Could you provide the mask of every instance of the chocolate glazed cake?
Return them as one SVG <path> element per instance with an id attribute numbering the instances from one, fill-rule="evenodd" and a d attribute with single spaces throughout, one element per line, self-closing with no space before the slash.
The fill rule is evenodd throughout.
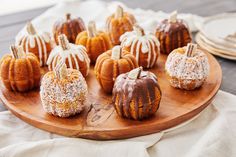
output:
<path id="1" fill-rule="evenodd" d="M 189 30 L 187 23 L 181 19 L 177 19 L 177 12 L 173 12 L 170 17 L 171 18 L 163 20 L 160 24 L 158 24 L 156 31 L 156 36 L 159 40 L 161 53 L 168 54 L 173 50 L 179 47 L 182 47 L 187 45 L 192 40 L 190 31 Z"/>
<path id="2" fill-rule="evenodd" d="M 161 98 L 161 92 L 160 88 L 158 84 L 157 77 L 152 73 L 148 71 L 142 71 L 142 68 L 136 68 L 128 73 L 122 74 L 117 78 L 113 89 L 113 103 L 116 110 L 119 116 L 136 120 L 141 120 L 149 117 L 155 113 L 159 107 L 159 105 Z"/>

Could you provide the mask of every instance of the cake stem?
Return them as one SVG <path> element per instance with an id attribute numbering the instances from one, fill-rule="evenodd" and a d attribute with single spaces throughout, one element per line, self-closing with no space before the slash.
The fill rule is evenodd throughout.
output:
<path id="1" fill-rule="evenodd" d="M 32 35 L 36 34 L 36 31 L 34 27 L 31 22 L 28 22 L 27 25 L 27 32 Z"/>
<path id="2" fill-rule="evenodd" d="M 70 20 L 71 19 L 71 15 L 72 14 L 68 13 L 66 15 L 66 20 Z"/>
<path id="3" fill-rule="evenodd" d="M 90 21 L 88 25 L 88 36 L 91 38 L 95 36 L 96 36 L 96 25 L 94 21 Z"/>
<path id="4" fill-rule="evenodd" d="M 135 24 L 134 27 L 133 27 L 135 32 L 140 36 L 144 36 L 145 34 L 144 29 L 137 24 Z"/>
<path id="5" fill-rule="evenodd" d="M 175 23 L 177 20 L 177 11 L 175 11 L 171 13 L 169 18 L 169 22 Z"/>
<path id="6" fill-rule="evenodd" d="M 197 44 L 189 43 L 188 44 L 186 50 L 186 52 L 185 52 L 187 56 L 188 57 L 192 57 L 195 52 L 197 48 Z"/>
<path id="7" fill-rule="evenodd" d="M 131 79 L 135 79 L 133 80 L 140 78 L 141 73 L 143 69 L 143 67 L 139 67 L 137 68 L 132 70 L 128 73 L 128 77 Z"/>
<path id="8" fill-rule="evenodd" d="M 19 57 L 17 53 L 17 51 L 18 51 L 16 46 L 15 45 L 11 45 L 10 48 L 12 56 L 16 59 L 20 58 Z"/>
<path id="9" fill-rule="evenodd" d="M 121 57 L 122 51 L 121 53 L 122 49 L 121 51 L 121 46 L 116 46 L 112 48 L 112 52 L 111 57 L 113 60 L 119 60 Z"/>
<path id="10" fill-rule="evenodd" d="M 121 6 L 117 6 L 116 13 L 115 14 L 115 18 L 118 19 L 122 17 L 123 17 L 123 8 Z"/>
<path id="11" fill-rule="evenodd" d="M 20 46 L 11 45 L 10 48 L 12 56 L 16 59 L 23 58 L 25 57 L 25 51 L 24 53 L 23 48 L 24 47 Z"/>
<path id="12" fill-rule="evenodd" d="M 64 50 L 68 50 L 69 48 L 69 42 L 66 36 L 64 35 L 66 34 L 62 34 L 58 36 L 58 40 L 59 44 L 62 48 Z"/>

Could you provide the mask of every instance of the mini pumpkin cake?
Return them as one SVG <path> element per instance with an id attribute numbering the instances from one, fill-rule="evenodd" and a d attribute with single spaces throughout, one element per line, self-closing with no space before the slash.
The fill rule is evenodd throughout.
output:
<path id="1" fill-rule="evenodd" d="M 46 66 L 46 63 L 49 55 L 53 46 L 53 42 L 51 40 L 50 34 L 46 32 L 40 33 L 37 32 L 31 22 L 28 22 L 26 27 L 27 31 L 28 34 L 24 35 L 18 42 L 18 45 L 21 45 L 26 53 L 30 52 L 35 54 L 38 58 L 40 63 L 40 66 Z"/>
<path id="2" fill-rule="evenodd" d="M 40 70 L 40 64 L 36 56 L 32 53 L 25 53 L 22 47 L 20 46 L 10 46 L 11 54 L 7 54 L 2 57 L 0 61 L 0 71 L 1 79 L 5 87 L 9 90 L 15 91 L 24 92 L 31 90 L 31 89 L 39 87 L 41 75 Z"/>
<path id="3" fill-rule="evenodd" d="M 82 31 L 84 32 L 79 33 L 76 39 L 76 44 L 85 46 L 90 59 L 91 59 L 91 63 L 95 63 L 98 56 L 104 52 L 110 49 L 111 49 L 112 45 L 108 36 L 105 32 L 96 30 L 96 26 L 94 21 L 90 21 L 88 25 L 88 27 L 87 31 Z"/>
<path id="4" fill-rule="evenodd" d="M 184 20 L 180 19 L 177 19 L 177 13 L 176 11 L 171 14 L 169 19 L 166 19 L 159 23 L 156 29 L 156 37 L 159 39 L 160 43 L 160 47 L 161 53 L 166 54 L 168 54 L 173 50 L 180 47 L 186 46 L 192 40 L 188 25 L 187 24 Z"/>
<path id="5" fill-rule="evenodd" d="M 120 44 L 120 40 L 119 39 L 121 35 L 128 31 L 132 31 L 133 29 L 133 24 L 137 23 L 136 22 L 136 20 L 132 14 L 125 12 L 124 12 L 122 7 L 120 6 L 118 6 L 115 13 L 108 17 L 106 23 L 106 29 L 109 34 L 111 41 L 113 45 L 118 45 Z"/>
<path id="6" fill-rule="evenodd" d="M 189 43 L 187 46 L 173 50 L 169 55 L 166 62 L 165 67 L 166 72 L 171 85 L 174 87 L 182 89 L 190 90 L 194 90 L 194 89 L 199 87 L 203 84 L 207 77 L 209 73 L 209 66 L 208 59 L 204 52 L 203 52 L 199 49 L 197 49 L 197 45 L 195 44 Z"/>
<path id="7" fill-rule="evenodd" d="M 71 68 L 79 70 L 83 75 L 85 77 L 88 75 L 89 71 L 90 64 L 90 60 L 87 54 L 86 48 L 84 46 L 80 45 L 76 45 L 68 42 L 68 41 L 65 35 L 64 34 L 60 34 L 62 35 L 58 36 L 59 46 L 56 46 L 52 51 L 49 57 L 47 62 L 49 70 L 54 70 L 56 66 L 61 60 L 65 60 L 65 62 L 68 68 Z"/>
<path id="8" fill-rule="evenodd" d="M 81 73 L 78 70 L 74 69 L 67 69 L 66 66 L 62 60 L 56 67 L 54 71 L 50 71 L 44 75 L 41 82 L 40 91 L 40 95 L 43 107 L 46 112 L 53 115 L 61 117 L 67 117 L 72 116 L 82 111 L 84 107 L 87 95 L 87 85 L 85 80 Z"/>
<path id="9" fill-rule="evenodd" d="M 117 76 L 123 73 L 125 73 L 133 69 L 138 67 L 137 61 L 136 61 L 134 56 L 127 51 L 123 50 L 122 50 L 120 46 L 116 46 L 111 50 L 109 50 L 100 55 L 97 59 L 94 70 L 98 81 L 102 89 L 107 93 L 112 93 L 114 82 Z"/>
<path id="10" fill-rule="evenodd" d="M 116 80 L 114 85 L 113 92 L 113 96 L 112 100 L 116 111 L 119 116 L 136 120 L 141 120 L 149 117 L 156 113 L 156 112 L 159 107 L 160 102 L 162 95 L 160 87 L 159 88 L 157 77 L 152 72 L 146 71 L 142 71 L 142 70 L 141 66 L 127 73 L 119 75 Z"/>
<path id="11" fill-rule="evenodd" d="M 75 18 L 71 18 L 71 14 L 67 13 L 65 16 L 65 19 L 60 19 L 55 22 L 53 26 L 53 33 L 54 39 L 57 44 L 59 44 L 59 42 L 57 40 L 59 35 L 61 34 L 65 34 L 67 37 L 70 43 L 75 43 L 76 38 L 78 34 L 79 33 L 85 30 L 85 26 L 83 20 L 79 17 Z"/>
<path id="12" fill-rule="evenodd" d="M 139 26 L 135 24 L 134 26 L 134 30 L 131 32 L 127 32 L 120 37 L 121 45 L 123 49 L 128 51 L 135 56 L 136 59 L 139 65 L 145 68 L 152 68 L 156 63 L 158 57 L 160 53 L 159 45 L 160 46 L 158 39 L 154 36 L 156 35 L 149 34 L 145 34 L 144 30 Z"/>

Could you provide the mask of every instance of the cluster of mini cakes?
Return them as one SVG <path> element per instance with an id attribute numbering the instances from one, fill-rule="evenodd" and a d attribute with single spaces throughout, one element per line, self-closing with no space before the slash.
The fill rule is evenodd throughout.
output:
<path id="1" fill-rule="evenodd" d="M 125 12 L 121 6 L 118 6 L 116 11 L 106 19 L 106 31 L 98 30 L 94 21 L 89 22 L 86 28 L 82 18 L 78 17 L 72 18 L 71 14 L 66 14 L 64 18 L 58 20 L 54 23 L 52 31 L 52 38 L 48 32 L 40 32 L 29 22 L 26 26 L 26 34 L 15 43 L 18 45 L 10 47 L 11 53 L 4 56 L 0 61 L 0 73 L 1 79 L 5 87 L 9 90 L 20 92 L 26 92 L 31 90 L 40 86 L 40 96 L 44 110 L 50 114 L 61 117 L 69 117 L 81 112 L 84 108 L 88 91 L 87 84 L 85 79 L 89 74 L 90 64 L 94 65 L 94 73 L 103 91 L 108 94 L 112 94 L 112 103 L 119 116 L 136 120 L 141 120 L 149 117 L 155 114 L 161 101 L 162 93 L 158 83 L 157 77 L 154 73 L 142 70 L 144 68 L 149 70 L 157 65 L 158 58 L 162 55 L 168 55 L 165 67 L 166 73 L 172 87 L 183 89 L 192 90 L 201 86 L 207 78 L 209 71 L 209 67 L 207 56 L 191 42 L 191 35 L 187 24 L 182 20 L 177 18 L 177 12 L 173 12 L 168 19 L 161 21 L 158 25 L 154 34 L 146 33 L 143 28 L 138 25 L 135 18 L 132 14 Z M 43 76 L 40 67 L 48 66 L 49 71 Z"/>

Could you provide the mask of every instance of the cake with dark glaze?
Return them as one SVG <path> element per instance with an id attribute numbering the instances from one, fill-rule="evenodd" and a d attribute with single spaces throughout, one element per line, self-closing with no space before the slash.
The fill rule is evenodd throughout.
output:
<path id="1" fill-rule="evenodd" d="M 71 14 L 67 13 L 64 19 L 60 19 L 55 22 L 53 26 L 53 36 L 56 43 L 57 44 L 59 44 L 58 40 L 58 36 L 62 34 L 65 34 L 70 43 L 75 43 L 77 35 L 81 32 L 85 30 L 86 29 L 83 21 L 82 18 L 78 17 L 74 18 L 71 18 Z"/>
<path id="2" fill-rule="evenodd" d="M 156 112 L 159 107 L 160 102 L 161 98 L 162 95 L 161 90 L 158 84 L 157 77 L 152 72 L 146 71 L 142 71 L 142 67 L 133 70 L 127 73 L 119 75 L 116 80 L 114 85 L 113 92 L 113 96 L 112 101 L 118 115 L 122 117 L 137 120 L 141 120 L 149 117 L 156 113 Z"/>
<path id="3" fill-rule="evenodd" d="M 188 25 L 187 24 L 184 20 L 180 19 L 177 19 L 177 12 L 173 12 L 170 16 L 170 18 L 168 19 L 163 20 L 161 23 L 159 23 L 156 29 L 156 36 L 158 39 L 160 43 L 160 47 L 161 53 L 165 54 L 169 54 L 172 50 L 177 49 L 175 48 L 186 46 L 192 40 Z"/>

